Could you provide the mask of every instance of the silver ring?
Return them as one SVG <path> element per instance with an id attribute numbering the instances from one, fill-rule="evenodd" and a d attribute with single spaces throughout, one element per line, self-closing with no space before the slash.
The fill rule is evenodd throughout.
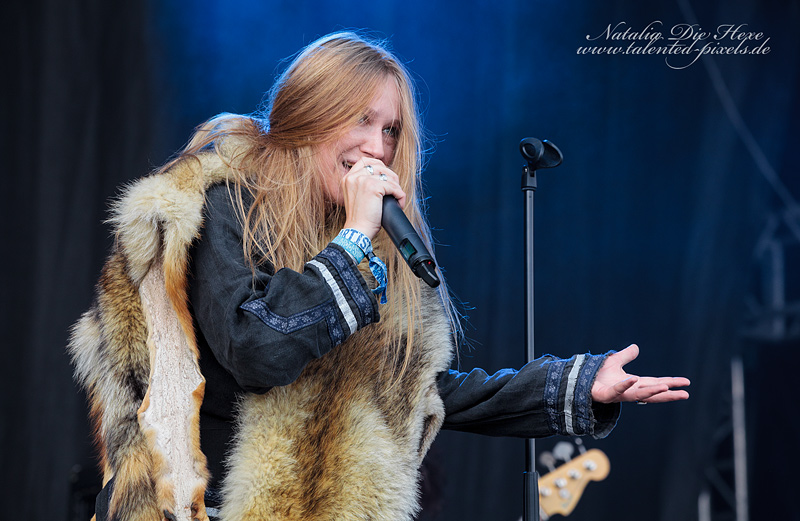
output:
<path id="1" fill-rule="evenodd" d="M 380 174 L 379 179 L 382 181 L 387 181 L 387 177 L 386 174 L 382 174 L 384 173 Z"/>
<path id="2" fill-rule="evenodd" d="M 369 174 L 369 175 L 373 175 L 374 171 L 374 170 L 372 165 L 366 165 L 365 167 Z"/>
<path id="3" fill-rule="evenodd" d="M 638 405 L 647 405 L 648 403 L 644 401 L 638 400 L 635 403 Z"/>

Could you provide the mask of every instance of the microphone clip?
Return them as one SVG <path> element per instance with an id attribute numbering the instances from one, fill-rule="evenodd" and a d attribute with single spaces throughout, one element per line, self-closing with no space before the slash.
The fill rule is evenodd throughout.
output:
<path id="1" fill-rule="evenodd" d="M 520 151 L 527 164 L 523 167 L 522 186 L 523 190 L 536 190 L 536 181 L 535 174 L 536 170 L 546 168 L 552 168 L 560 165 L 563 160 L 563 155 L 557 146 L 548 140 L 539 140 L 531 137 L 522 139 L 519 145 Z"/>

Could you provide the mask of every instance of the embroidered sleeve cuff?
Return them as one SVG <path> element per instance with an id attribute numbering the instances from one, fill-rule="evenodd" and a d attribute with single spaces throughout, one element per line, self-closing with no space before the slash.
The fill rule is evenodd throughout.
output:
<path id="1" fill-rule="evenodd" d="M 597 371 L 605 359 L 606 355 L 581 354 L 567 360 L 556 359 L 549 363 L 545 386 L 544 401 L 550 427 L 553 431 L 567 435 L 591 435 L 597 438 L 602 438 L 608 435 L 616 424 L 620 409 L 619 404 L 592 404 L 591 390 Z"/>
<path id="2" fill-rule="evenodd" d="M 347 325 L 348 336 L 364 326 L 379 320 L 377 301 L 357 267 L 354 261 L 341 246 L 332 243 L 307 264 L 320 272 L 333 294 L 342 318 Z"/>
<path id="3" fill-rule="evenodd" d="M 263 299 L 256 299 L 243 304 L 241 308 L 254 314 L 270 328 L 284 334 L 291 334 L 323 321 L 325 322 L 332 347 L 342 343 L 360 328 L 379 320 L 376 298 L 373 296 L 351 257 L 340 246 L 330 245 L 307 263 L 306 267 L 314 270 L 319 273 L 324 284 L 328 286 L 334 298 L 288 316 L 281 315 L 272 310 Z"/>

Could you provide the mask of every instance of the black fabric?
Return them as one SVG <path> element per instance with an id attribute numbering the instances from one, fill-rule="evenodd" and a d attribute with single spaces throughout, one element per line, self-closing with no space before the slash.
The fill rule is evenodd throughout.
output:
<path id="1" fill-rule="evenodd" d="M 576 361 L 574 357 L 568 360 L 561 360 L 548 354 L 525 365 L 519 370 L 503 369 L 490 375 L 482 369 L 476 368 L 466 373 L 451 370 L 441 375 L 438 381 L 439 392 L 444 402 L 446 414 L 443 429 L 467 432 L 491 436 L 506 436 L 528 438 L 545 437 L 568 432 L 563 420 L 569 373 Z M 606 435 L 614 426 L 619 416 L 620 405 L 592 403 L 591 396 L 575 395 L 570 407 L 581 401 L 591 406 L 591 417 L 586 420 L 592 426 L 589 432 L 572 431 L 578 434 Z M 564 364 L 564 375 L 556 381 L 558 389 L 550 391 L 555 402 L 550 407 L 546 402 L 548 390 L 546 390 L 548 365 L 555 363 Z M 592 369 L 584 366 L 580 372 L 593 382 L 595 374 Z M 552 415 L 560 419 L 554 425 Z"/>
<path id="2" fill-rule="evenodd" d="M 14 0 L 5 3 L 0 41 L 4 50 L 4 81 L 0 82 L 0 152 L 4 158 L 0 214 L 5 230 L 0 249 L 2 351 L 12 361 L 0 369 L 0 503 L 17 505 L 12 518 L 34 520 L 89 519 L 95 498 L 87 506 L 78 486 L 88 474 L 99 485 L 100 479 L 84 393 L 77 390 L 65 351 L 70 325 L 88 308 L 100 268 L 113 240 L 106 225 L 108 203 L 121 184 L 147 172 L 153 164 L 167 158 L 177 146 L 166 137 L 167 129 L 155 108 L 153 50 L 156 44 L 144 4 L 110 3 L 104 1 Z"/>
<path id="3" fill-rule="evenodd" d="M 111 478 L 107 484 L 102 489 L 96 498 L 95 505 L 95 521 L 113 521 L 109 516 L 109 508 L 114 486 L 114 478 Z"/>
<path id="4" fill-rule="evenodd" d="M 251 392 L 262 393 L 275 386 L 286 385 L 294 381 L 308 362 L 325 354 L 350 333 L 349 326 L 337 304 L 331 286 L 319 271 L 308 267 L 301 273 L 284 268 L 275 272 L 271 265 L 258 266 L 255 277 L 244 257 L 242 249 L 242 232 L 226 185 L 220 184 L 209 189 L 206 200 L 205 220 L 200 239 L 192 251 L 192 275 L 189 294 L 194 317 L 203 341 L 214 354 L 217 361 L 233 376 L 240 387 Z M 336 245 L 332 245 L 348 263 L 344 269 L 351 271 L 358 282 L 348 289 L 328 260 L 320 256 L 314 257 L 318 262 L 328 265 L 330 273 L 347 302 L 348 312 L 354 315 L 358 329 L 370 323 L 369 318 L 379 319 L 376 300 L 346 253 Z M 318 320 L 289 334 L 268 323 L 257 314 L 242 308 L 255 301 L 261 301 L 268 311 L 281 317 L 306 316 L 311 313 L 326 315 L 335 322 L 337 338 L 327 320 Z M 355 292 L 369 309 L 369 315 L 360 313 Z"/>

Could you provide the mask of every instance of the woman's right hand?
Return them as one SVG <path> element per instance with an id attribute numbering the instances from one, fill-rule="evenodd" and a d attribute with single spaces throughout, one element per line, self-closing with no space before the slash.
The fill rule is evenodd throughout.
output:
<path id="1" fill-rule="evenodd" d="M 401 208 L 405 208 L 406 195 L 399 183 L 398 175 L 378 159 L 364 157 L 356 162 L 348 172 L 342 177 L 341 186 L 346 216 L 345 228 L 353 228 L 365 234 L 371 241 L 381 228 L 382 204 L 384 195 L 391 195 L 396 198 Z"/>

